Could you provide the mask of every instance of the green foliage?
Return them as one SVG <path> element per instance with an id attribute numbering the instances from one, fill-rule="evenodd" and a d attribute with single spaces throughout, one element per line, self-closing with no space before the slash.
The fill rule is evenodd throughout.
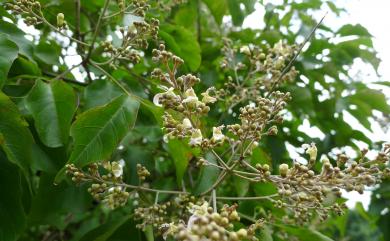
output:
<path id="1" fill-rule="evenodd" d="M 297 2 L 285 0 L 281 5 L 259 1 L 265 12 L 263 29 L 244 29 L 240 27 L 247 16 L 253 12 L 255 0 L 191 0 L 178 5 L 166 0 L 160 5 L 151 0 L 151 11 L 147 12 L 145 19 L 156 18 L 161 22 L 158 40 L 149 40 L 149 46 L 142 50 L 143 55 L 139 63 L 131 63 L 127 60 L 120 60 L 114 64 L 103 64 L 111 58 L 104 55 L 103 43 L 110 34 L 114 48 L 120 47 L 121 41 L 116 30 L 126 22 L 129 26 L 137 16 L 121 12 L 116 1 L 111 0 L 99 25 L 99 18 L 106 1 L 102 0 L 74 1 L 82 4 L 79 11 L 73 1 L 41 0 L 42 12 L 50 25 L 44 22 L 35 25 L 39 38 L 24 32 L 18 23 L 22 16 L 14 16 L 2 2 L 0 8 L 0 122 L 0 241 L 47 240 L 55 240 L 88 241 L 151 240 L 154 234 L 150 230 L 145 232 L 135 228 L 136 222 L 131 215 L 138 201 L 153 205 L 154 198 L 158 201 L 168 201 L 170 194 L 162 193 L 153 198 L 140 191 L 140 196 L 113 212 L 108 211 L 88 194 L 86 185 L 76 186 L 64 177 L 66 163 L 82 168 L 103 161 L 125 161 L 124 178 L 130 185 L 138 185 L 137 163 L 147 167 L 152 177 L 147 180 L 150 188 L 171 190 L 187 187 L 195 196 L 205 192 L 217 181 L 221 170 L 211 165 L 202 167 L 195 173 L 198 150 L 188 146 L 187 140 L 174 140 L 164 143 L 161 128 L 163 110 L 152 104 L 154 94 L 160 92 L 159 82 L 149 76 L 155 66 L 152 62 L 152 49 L 164 42 L 167 49 L 183 59 L 186 65 L 181 74 L 196 72 L 201 80 L 198 88 L 204 90 L 212 86 L 222 90 L 227 79 L 220 67 L 223 38 L 228 37 L 237 45 L 256 44 L 262 49 L 283 39 L 292 44 L 307 36 L 321 16 L 320 10 L 327 6 L 336 16 L 345 11 L 332 1 L 308 0 Z M 349 145 L 358 151 L 357 140 L 373 148 L 380 148 L 361 131 L 354 129 L 345 119 L 345 112 L 351 113 L 366 130 L 371 130 L 373 112 L 377 111 L 386 117 L 390 117 L 390 109 L 384 91 L 372 88 L 361 80 L 350 77 L 348 70 L 358 58 L 377 71 L 379 63 L 372 42 L 372 35 L 363 26 L 346 23 L 337 30 L 322 24 L 294 64 L 301 75 L 295 82 L 283 85 L 280 89 L 292 92 L 293 99 L 287 106 L 288 118 L 276 137 L 266 137 L 253 152 L 251 164 L 268 164 L 274 173 L 281 162 L 291 162 L 286 144 L 298 147 L 305 143 L 316 142 L 319 153 L 334 155 L 332 150 Z M 359 206 L 343 217 L 333 217 L 326 223 L 316 225 L 317 219 L 308 225 L 288 225 L 280 221 L 268 225 L 257 235 L 260 240 L 312 240 L 390 240 L 389 227 L 390 213 L 381 214 L 390 204 L 390 182 L 385 182 L 374 192 L 369 211 L 365 211 Z M 269 183 L 252 184 L 242 179 L 226 178 L 224 188 L 218 191 L 225 196 L 272 195 L 278 191 Z M 240 211 L 249 218 L 241 223 L 273 213 L 279 218 L 284 214 L 266 200 L 241 202 Z M 206 127 L 232 123 L 235 117 L 230 114 L 228 106 L 216 104 L 215 110 L 199 124 Z M 300 127 L 305 120 L 325 134 L 325 139 L 312 138 L 313 133 L 301 131 Z M 65 37 L 66 31 L 58 32 L 56 17 L 60 11 L 64 14 L 72 38 Z M 207 160 L 216 166 L 219 162 L 212 153 L 206 153 Z M 70 71 L 67 59 L 75 53 L 70 65 L 76 65 L 76 71 Z M 378 81 L 373 83 L 387 89 L 390 82 Z M 237 105 L 231 109 L 236 112 L 242 105 Z M 239 52 L 237 62 L 243 59 Z M 220 112 L 227 113 L 220 119 Z M 81 41 L 90 45 L 76 44 Z M 296 32 L 291 26 L 299 27 Z M 222 19 L 232 19 L 227 23 Z"/>

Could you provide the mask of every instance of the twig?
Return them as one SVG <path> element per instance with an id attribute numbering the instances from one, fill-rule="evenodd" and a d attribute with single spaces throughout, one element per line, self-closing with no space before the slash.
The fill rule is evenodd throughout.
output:
<path id="1" fill-rule="evenodd" d="M 217 207 L 216 203 L 217 199 L 216 195 L 216 191 L 214 188 L 212 191 L 212 196 L 213 208 L 214 212 L 217 212 Z"/>
<path id="2" fill-rule="evenodd" d="M 106 0 L 104 6 L 100 15 L 99 16 L 95 29 L 93 36 L 92 41 L 89 48 L 88 53 L 85 59 L 86 63 L 90 59 L 92 52 L 94 48 L 95 40 L 96 42 L 97 35 L 100 29 L 100 25 L 103 17 L 108 7 L 110 0 Z"/>
<path id="3" fill-rule="evenodd" d="M 288 64 L 283 70 L 281 74 L 276 81 L 274 81 L 272 85 L 270 90 L 265 97 L 268 97 L 270 93 L 272 93 L 277 84 L 284 76 L 288 72 L 306 44 L 312 37 L 316 31 L 322 23 L 327 14 L 327 12 L 326 12 L 319 22 L 316 25 L 311 31 L 304 41 L 300 46 L 297 52 L 293 57 Z"/>

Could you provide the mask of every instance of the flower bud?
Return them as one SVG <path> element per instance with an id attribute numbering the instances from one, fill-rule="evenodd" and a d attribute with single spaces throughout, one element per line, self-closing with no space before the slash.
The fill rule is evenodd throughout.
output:
<path id="1" fill-rule="evenodd" d="M 58 13 L 57 16 L 57 27 L 58 27 L 60 28 L 64 26 L 64 14 L 62 13 Z"/>
<path id="2" fill-rule="evenodd" d="M 281 176 L 284 177 L 286 177 L 287 173 L 289 168 L 287 164 L 281 164 L 279 167 L 279 171 Z"/>

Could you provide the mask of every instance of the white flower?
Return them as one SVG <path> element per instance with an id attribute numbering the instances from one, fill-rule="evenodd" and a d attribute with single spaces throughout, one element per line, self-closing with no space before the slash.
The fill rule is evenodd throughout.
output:
<path id="1" fill-rule="evenodd" d="M 192 133 L 189 143 L 189 145 L 193 146 L 197 146 L 201 144 L 203 139 L 201 131 L 199 129 L 195 129 Z"/>
<path id="2" fill-rule="evenodd" d="M 111 170 L 115 177 L 119 177 L 123 175 L 123 166 L 118 162 L 112 162 L 111 165 Z"/>
<path id="3" fill-rule="evenodd" d="M 222 133 L 222 129 L 225 127 L 223 125 L 218 127 L 213 127 L 213 133 L 212 140 L 216 142 L 222 141 L 226 138 L 225 137 Z"/>
<path id="4" fill-rule="evenodd" d="M 187 89 L 185 93 L 185 97 L 186 97 L 182 102 L 193 106 L 197 104 L 199 100 L 194 91 L 193 88 L 188 88 L 190 89 Z"/>
<path id="5" fill-rule="evenodd" d="M 209 92 L 215 88 L 210 88 L 206 90 L 207 91 L 201 94 L 203 96 L 202 101 L 202 102 L 206 104 L 211 103 L 213 103 L 217 101 L 218 100 L 214 97 L 210 96 Z"/>
<path id="6" fill-rule="evenodd" d="M 168 223 L 163 224 L 159 227 L 162 229 L 166 229 L 166 230 L 163 234 L 163 239 L 166 240 L 168 236 L 174 234 L 178 231 L 178 227 L 173 223 L 175 222 L 171 222 L 171 223 L 168 224 Z"/>
<path id="7" fill-rule="evenodd" d="M 110 171 L 111 169 L 111 163 L 108 161 L 104 161 L 103 160 L 102 165 L 105 169 Z"/>
<path id="8" fill-rule="evenodd" d="M 317 149 L 315 143 L 311 143 L 311 145 L 307 144 L 303 144 L 302 147 L 302 148 L 307 151 L 304 153 L 309 154 L 310 158 L 310 160 L 316 160 L 317 156 Z"/>
<path id="9" fill-rule="evenodd" d="M 249 46 L 245 45 L 240 48 L 240 52 L 247 55 L 250 55 L 251 53 Z"/>
<path id="10" fill-rule="evenodd" d="M 253 141 L 248 147 L 248 151 L 250 152 L 254 151 L 252 150 L 257 147 L 259 143 L 257 141 Z"/>
<path id="11" fill-rule="evenodd" d="M 180 98 L 173 92 L 174 88 L 173 87 L 169 88 L 166 92 L 156 94 L 153 99 L 153 103 L 157 106 L 161 107 L 160 101 L 161 97 L 165 94 L 171 96 L 173 96 L 175 98 Z"/>
<path id="12" fill-rule="evenodd" d="M 189 207 L 189 212 L 197 216 L 201 216 L 206 214 L 208 213 L 208 209 L 209 205 L 208 202 L 205 201 L 201 206 L 197 205 L 191 205 L 190 209 Z"/>
<path id="13" fill-rule="evenodd" d="M 274 49 L 277 55 L 278 54 L 284 56 L 286 56 L 290 54 L 291 49 L 283 44 L 282 40 L 281 40 L 274 45 Z"/>
<path id="14" fill-rule="evenodd" d="M 185 128 L 187 129 L 191 129 L 192 127 L 191 121 L 187 118 L 184 118 L 182 123 Z"/>
<path id="15" fill-rule="evenodd" d="M 166 143 L 168 143 L 172 136 L 171 132 L 166 134 L 163 136 L 163 141 Z"/>

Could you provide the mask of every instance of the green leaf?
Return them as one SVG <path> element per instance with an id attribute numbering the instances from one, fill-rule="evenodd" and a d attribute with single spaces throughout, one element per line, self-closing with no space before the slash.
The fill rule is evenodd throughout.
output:
<path id="1" fill-rule="evenodd" d="M 20 57 L 16 58 L 9 72 L 9 76 L 12 77 L 20 75 L 24 75 L 39 76 L 41 75 L 41 71 L 37 64 L 23 57 L 19 56 Z"/>
<path id="2" fill-rule="evenodd" d="M 204 0 L 202 1 L 206 4 L 214 18 L 217 24 L 220 25 L 222 22 L 223 17 L 225 14 L 227 10 L 227 6 L 225 1 L 221 0 L 220 1 L 210 0 Z"/>
<path id="3" fill-rule="evenodd" d="M 2 147 L 8 158 L 11 162 L 19 166 L 23 171 L 27 178 L 29 171 L 29 166 L 31 163 L 31 153 L 33 142 L 33 138 L 28 128 L 28 124 L 21 116 L 16 105 L 7 97 L 4 93 L 0 92 L 0 146 Z"/>
<path id="4" fill-rule="evenodd" d="M 349 36 L 353 35 L 360 36 L 365 36 L 370 37 L 372 36 L 368 31 L 366 28 L 359 24 L 354 25 L 350 24 L 347 24 L 343 26 L 335 33 L 340 34 L 340 36 Z"/>
<path id="5" fill-rule="evenodd" d="M 232 17 L 232 21 L 235 26 L 238 26 L 242 24 L 245 18 L 245 16 L 243 12 L 241 11 L 240 6 L 240 2 L 236 0 L 225 0 L 227 1 L 227 5 L 229 9 L 230 14 Z"/>
<path id="6" fill-rule="evenodd" d="M 260 231 L 260 241 L 273 241 L 272 234 L 272 232 L 269 226 L 265 225 Z"/>
<path id="7" fill-rule="evenodd" d="M 55 173 L 51 174 L 47 173 L 42 173 L 39 182 L 39 187 L 31 203 L 31 208 L 28 216 L 28 220 L 31 225 L 51 225 L 63 230 L 69 223 L 79 219 L 84 216 L 89 209 L 91 209 L 92 203 L 92 198 L 87 191 L 87 185 L 76 186 L 72 183 L 63 182 L 58 185 L 54 185 L 53 181 Z"/>
<path id="8" fill-rule="evenodd" d="M 123 94 L 123 92 L 120 88 L 115 85 L 113 85 L 110 81 L 102 79 L 97 79 L 99 80 L 96 80 L 85 88 L 84 95 L 85 102 L 84 109 L 88 109 L 106 104 L 112 100 L 113 99 Z"/>
<path id="9" fill-rule="evenodd" d="M 191 71 L 194 71 L 198 69 L 201 63 L 201 49 L 195 35 L 191 32 L 183 27 L 179 26 L 169 25 L 161 25 L 160 34 L 161 38 L 164 40 L 168 48 L 172 50 L 175 54 L 182 58 L 185 62 L 186 66 L 188 66 Z"/>
<path id="10" fill-rule="evenodd" d="M 309 228 L 303 228 L 291 226 L 284 225 L 278 224 L 274 224 L 277 226 L 281 228 L 288 233 L 300 239 L 298 240 L 305 241 L 314 241 L 312 240 L 321 241 L 333 241 L 332 239 L 317 231 L 313 229 Z"/>
<path id="11" fill-rule="evenodd" d="M 76 164 L 78 166 L 84 166 L 90 163 L 106 159 L 110 156 L 126 133 L 134 126 L 137 116 L 139 106 L 139 102 L 133 98 L 128 96 L 121 96 L 104 106 L 94 108 L 87 111 L 78 116 L 71 128 L 71 135 L 74 139 L 74 147 L 68 162 Z"/>
<path id="12" fill-rule="evenodd" d="M 41 41 L 38 45 L 34 46 L 34 56 L 37 58 L 41 61 L 49 65 L 53 65 L 59 63 L 60 50 L 61 50 L 55 43 L 51 42 L 52 43 L 43 42 Z"/>
<path id="13" fill-rule="evenodd" d="M 57 147 L 65 145 L 68 139 L 70 126 L 76 107 L 76 97 L 71 86 L 62 81 L 58 80 L 53 81 L 49 84 L 38 79 L 26 99 L 26 107 L 31 113 L 34 119 L 36 129 L 42 142 L 49 147 Z"/>
<path id="14" fill-rule="evenodd" d="M 218 177 L 220 173 L 220 171 L 217 167 L 209 165 L 202 167 L 200 173 L 199 177 L 196 182 L 194 190 L 194 194 L 199 194 L 207 190 L 214 184 Z M 217 162 L 214 156 L 210 153 L 206 153 L 206 158 L 210 163 L 217 164 Z"/>
<path id="15" fill-rule="evenodd" d="M 0 186 L 1 190 L 0 207 L 0 240 L 5 241 L 16 241 L 21 234 L 25 227 L 26 217 L 23 206 L 22 201 L 21 174 L 20 176 L 19 168 L 6 160 L 6 158 L 0 150 Z"/>
<path id="16" fill-rule="evenodd" d="M 192 153 L 190 148 L 187 144 L 180 140 L 174 139 L 169 141 L 168 146 L 168 151 L 172 157 L 176 168 L 176 173 L 177 183 L 180 187 L 181 186 L 183 177 L 185 172 L 186 172 L 189 160 L 192 158 Z"/>
<path id="17" fill-rule="evenodd" d="M 130 215 L 125 215 L 120 218 L 115 219 L 100 226 L 92 230 L 85 235 L 83 237 L 80 241 L 105 241 L 109 239 L 120 227 L 128 221 L 131 217 Z"/>
<path id="18" fill-rule="evenodd" d="M 11 67 L 13 62 L 17 56 L 18 54 L 19 49 L 17 45 L 12 41 L 7 38 L 5 34 L 0 34 L 0 54 L 1 52 L 0 59 L 0 90 L 7 78 L 8 73 Z"/>
<path id="19" fill-rule="evenodd" d="M 357 102 L 357 106 L 360 101 L 366 102 L 364 103 L 368 104 L 372 109 L 375 109 L 384 113 L 385 114 L 390 114 L 390 107 L 387 103 L 386 97 L 385 96 L 382 92 L 378 90 L 368 89 L 362 89 L 355 92 L 357 93 L 348 97 L 347 98 L 350 103 L 354 103 Z"/>
<path id="20" fill-rule="evenodd" d="M 26 33 L 18 28 L 15 24 L 7 22 L 1 19 L 0 20 L 0 33 L 6 34 L 10 40 L 14 42 L 19 48 L 20 53 L 25 56 L 29 58 L 31 61 L 33 58 L 33 43 L 25 38 Z"/>

